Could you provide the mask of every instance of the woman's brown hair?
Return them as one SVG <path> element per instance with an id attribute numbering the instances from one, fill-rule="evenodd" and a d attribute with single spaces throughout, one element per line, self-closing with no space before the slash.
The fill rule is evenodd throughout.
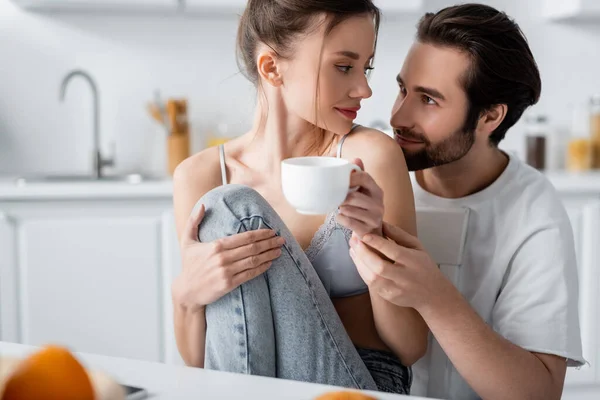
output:
<path id="1" fill-rule="evenodd" d="M 321 27 L 315 22 L 320 16 L 325 15 L 325 35 L 329 34 L 337 25 L 349 18 L 360 15 L 369 14 L 373 16 L 377 35 L 380 22 L 380 10 L 374 5 L 372 0 L 249 0 L 239 24 L 237 39 L 237 60 L 240 71 L 253 83 L 260 89 L 260 81 L 256 63 L 256 56 L 260 43 L 269 46 L 278 57 L 287 58 L 293 54 L 295 39 Z M 322 144 L 316 146 L 322 148 Z"/>

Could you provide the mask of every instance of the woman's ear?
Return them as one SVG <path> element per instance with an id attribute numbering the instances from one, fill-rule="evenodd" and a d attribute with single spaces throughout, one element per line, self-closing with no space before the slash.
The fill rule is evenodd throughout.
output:
<path id="1" fill-rule="evenodd" d="M 488 138 L 494 131 L 502 122 L 506 116 L 508 108 L 506 104 L 499 104 L 492 107 L 483 113 L 480 118 L 477 125 L 476 131 L 478 136 L 480 135 Z"/>
<path id="2" fill-rule="evenodd" d="M 281 86 L 283 83 L 281 72 L 281 66 L 277 56 L 273 51 L 263 51 L 258 54 L 257 59 L 257 69 L 260 76 L 263 80 L 267 82 L 271 85 L 275 87 Z"/>

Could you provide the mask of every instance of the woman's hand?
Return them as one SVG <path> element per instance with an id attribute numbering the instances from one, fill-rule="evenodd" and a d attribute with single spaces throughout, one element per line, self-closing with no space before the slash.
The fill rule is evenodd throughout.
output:
<path id="1" fill-rule="evenodd" d="M 183 233 L 180 246 L 182 261 L 182 270 L 180 274 L 174 281 L 172 287 L 172 294 L 174 303 L 186 308 L 197 309 L 202 309 L 207 305 L 212 303 L 242 284 L 264 273 L 271 265 L 273 260 L 280 256 L 285 239 L 275 235 L 274 230 L 266 229 L 251 231 L 219 239 L 209 243 L 201 243 L 198 239 L 198 229 L 206 211 L 203 204 L 195 215 L 190 215 Z"/>
<path id="2" fill-rule="evenodd" d="M 351 176 L 350 187 L 360 187 L 357 191 L 350 193 L 340 207 L 340 212 L 336 220 L 342 225 L 351 230 L 360 238 L 369 233 L 382 236 L 383 217 L 384 213 L 383 192 L 382 190 L 368 173 L 354 171 Z M 361 159 L 355 159 L 353 162 L 364 170 L 364 166 Z"/>

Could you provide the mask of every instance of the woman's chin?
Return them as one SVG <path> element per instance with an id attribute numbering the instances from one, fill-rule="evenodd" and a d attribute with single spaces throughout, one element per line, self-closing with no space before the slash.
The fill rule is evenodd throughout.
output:
<path id="1" fill-rule="evenodd" d="M 337 117 L 336 121 L 332 121 L 322 128 L 334 134 L 339 135 L 345 135 L 351 130 L 354 123 L 352 120 L 345 119 L 341 120 Z"/>

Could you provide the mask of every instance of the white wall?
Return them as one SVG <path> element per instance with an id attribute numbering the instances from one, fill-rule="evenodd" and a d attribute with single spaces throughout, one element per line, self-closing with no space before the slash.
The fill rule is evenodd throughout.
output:
<path id="1" fill-rule="evenodd" d="M 61 79 L 72 68 L 86 68 L 96 79 L 100 90 L 102 142 L 106 151 L 111 140 L 117 141 L 117 170 L 164 171 L 163 137 L 144 110 L 156 87 L 166 96 L 184 96 L 190 99 L 190 111 L 194 132 L 193 148 L 200 150 L 205 130 L 219 121 L 227 121 L 235 132 L 241 133 L 249 126 L 254 100 L 253 89 L 237 71 L 234 55 L 237 18 L 194 19 L 177 16 L 139 15 L 43 15 L 27 13 L 17 8 L 8 0 L 0 1 L 0 174 L 86 172 L 90 169 L 89 150 L 91 143 L 91 94 L 82 80 L 76 79 L 70 85 L 65 103 L 59 103 L 58 96 Z M 569 102 L 586 100 L 593 92 L 600 92 L 600 24 L 577 25 L 555 24 L 542 20 L 540 13 L 542 0 L 514 1 L 484 1 L 503 10 L 516 19 L 528 37 L 540 67 L 544 85 L 542 98 L 535 110 L 549 115 L 553 124 L 566 126 L 570 123 Z M 387 121 L 397 89 L 394 78 L 413 39 L 417 16 L 386 21 L 382 27 L 376 68 L 371 80 L 375 96 L 366 102 L 358 122 L 369 123 L 375 119 Z M 510 133 L 503 147 L 522 153 L 522 126 L 521 122 Z M 427 8 L 433 10 L 455 2 L 439 0 L 426 0 Z"/>

